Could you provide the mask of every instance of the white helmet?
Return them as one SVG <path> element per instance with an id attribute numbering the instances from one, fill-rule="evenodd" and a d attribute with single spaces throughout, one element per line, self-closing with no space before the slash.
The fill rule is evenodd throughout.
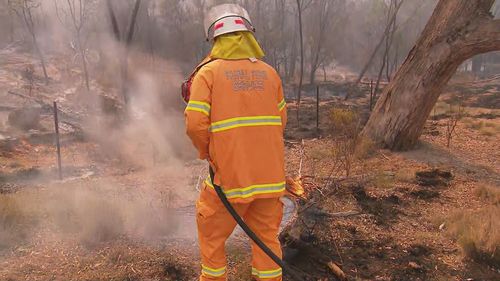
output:
<path id="1" fill-rule="evenodd" d="M 204 24 L 206 35 L 207 41 L 211 40 L 220 35 L 238 31 L 250 31 L 254 32 L 255 30 L 252 24 L 248 13 L 245 9 L 240 6 L 236 4 L 223 4 L 215 6 L 210 9 L 205 17 Z"/>

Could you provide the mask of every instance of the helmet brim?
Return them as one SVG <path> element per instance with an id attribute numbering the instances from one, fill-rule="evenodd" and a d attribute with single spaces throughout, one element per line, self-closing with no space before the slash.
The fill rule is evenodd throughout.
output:
<path id="1" fill-rule="evenodd" d="M 204 20 L 205 36 L 206 34 L 207 39 L 213 39 L 209 36 L 214 24 L 221 19 L 228 17 L 238 17 L 244 19 L 247 24 L 252 28 L 248 30 L 253 30 L 253 28 L 250 17 L 248 13 L 245 9 L 240 6 L 236 4 L 221 4 L 223 5 L 218 5 L 211 8 L 207 13 Z"/>

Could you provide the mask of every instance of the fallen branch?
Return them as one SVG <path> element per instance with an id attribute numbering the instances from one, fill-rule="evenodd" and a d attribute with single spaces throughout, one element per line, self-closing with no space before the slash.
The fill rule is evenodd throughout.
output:
<path id="1" fill-rule="evenodd" d="M 301 142 L 301 150 L 299 166 L 298 173 L 299 178 L 301 177 L 302 169 L 303 160 L 305 151 L 304 144 L 304 139 L 302 139 Z"/>
<path id="2" fill-rule="evenodd" d="M 337 278 L 341 280 L 346 280 L 346 276 L 345 274 L 340 267 L 333 262 L 331 261 L 332 262 L 328 262 L 327 265 L 328 267 Z"/>
<path id="3" fill-rule="evenodd" d="M 386 159 L 386 160 L 390 160 L 390 158 L 383 153 L 382 152 L 378 152 L 382 155 L 380 156 L 384 156 L 382 157 Z"/>
<path id="4" fill-rule="evenodd" d="M 389 82 L 384 81 L 380 81 L 382 82 L 379 82 L 379 86 L 385 86 L 389 84 Z M 370 81 L 362 81 L 360 82 L 359 83 L 359 84 L 370 85 Z"/>
<path id="5" fill-rule="evenodd" d="M 328 214 L 329 217 L 347 217 L 352 216 L 359 215 L 363 214 L 361 212 L 352 210 L 352 211 L 339 212 L 335 213 Z"/>

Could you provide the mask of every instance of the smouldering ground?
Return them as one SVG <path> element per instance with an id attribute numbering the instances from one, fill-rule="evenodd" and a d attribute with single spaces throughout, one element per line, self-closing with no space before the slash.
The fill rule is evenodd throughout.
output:
<path id="1" fill-rule="evenodd" d="M 438 136 L 424 135 L 422 147 L 411 152 L 397 153 L 381 150 L 354 166 L 352 177 L 334 190 L 325 189 L 324 184 L 333 161 L 330 154 L 331 140 L 327 138 L 305 140 L 302 174 L 308 189 L 321 188 L 324 195 L 315 195 L 322 199 L 319 207 L 327 212 L 360 211 L 361 215 L 345 218 L 327 219 L 317 224 L 313 231 L 316 245 L 335 259 L 351 277 L 360 280 L 464 280 L 471 277 L 477 280 L 496 280 L 500 275 L 494 270 L 465 258 L 459 246 L 441 225 L 450 214 L 464 210 L 479 210 L 489 204 L 476 195 L 481 186 L 498 184 L 498 168 L 499 135 L 478 137 L 479 131 L 461 123 L 450 149 L 445 147 L 443 120 L 437 123 Z M 83 231 L 77 225 L 61 227 L 62 218 L 35 218 L 44 222 L 33 224 L 27 231 L 27 236 L 2 251 L 0 276 L 2 280 L 186 280 L 197 273 L 197 254 L 193 221 L 192 209 L 181 208 L 182 222 L 158 217 L 159 223 L 171 223 L 167 228 L 155 227 L 154 221 L 141 229 L 141 222 L 123 210 L 131 209 L 150 217 L 149 206 L 160 206 L 161 211 L 168 202 L 178 208 L 191 205 L 196 196 L 195 183 L 203 165 L 191 164 L 185 167 L 192 175 L 188 180 L 182 179 L 186 172 L 165 170 L 130 168 L 95 160 L 96 146 L 85 143 L 75 143 L 64 148 L 64 162 L 79 167 L 89 167 L 93 163 L 101 163 L 92 176 L 61 184 L 45 178 L 41 184 L 27 179 L 12 183 L 16 194 L 31 194 L 23 198 L 41 198 L 47 201 L 53 196 L 59 196 L 67 203 L 73 193 L 56 189 L 56 194 L 42 195 L 52 188 L 95 190 L 95 186 L 104 186 L 102 190 L 114 200 L 115 204 L 100 201 L 90 195 L 89 201 L 98 213 L 86 208 L 83 215 L 102 217 L 83 226 L 91 230 Z M 30 146 L 26 144 L 11 155 L 2 157 L 2 173 L 11 173 L 34 165 L 49 167 L 48 175 L 53 168 L 54 150 L 47 146 Z M 454 178 L 450 186 L 436 189 L 423 188 L 414 182 L 414 172 L 435 167 L 452 170 Z M 245 246 L 237 244 L 230 249 L 231 257 L 237 261 L 231 272 L 240 278 L 247 271 Z M 287 145 L 288 170 L 290 174 L 297 172 L 302 152 L 301 143 L 293 141 Z M 52 210 L 41 210 L 47 215 L 61 214 L 81 218 L 81 214 L 67 207 L 62 213 Z M 24 208 L 27 213 L 16 215 L 28 224 L 34 210 Z M 106 229 L 105 224 L 114 224 L 117 219 L 124 220 L 122 227 Z M 137 193 L 140 199 L 151 192 L 156 195 L 143 201 L 134 199 Z M 328 270 L 320 267 L 319 276 L 329 276 Z M 56 200 L 46 204 L 30 206 L 58 206 Z M 297 263 L 307 270 L 308 264 L 298 259 Z M 181 224 L 189 224 L 191 228 L 180 230 Z M 137 208 L 144 202 L 151 204 L 145 208 Z M 182 235 L 172 235 L 171 231 L 181 231 Z M 117 204 L 130 204 L 121 209 Z M 171 182 L 183 182 L 175 186 Z"/>
<path id="2" fill-rule="evenodd" d="M 475 87 L 465 99 L 467 116 L 458 123 L 450 148 L 446 147 L 447 103 L 455 96 L 447 92 L 436 109 L 435 120 L 429 120 L 419 146 L 415 150 L 399 153 L 376 149 L 355 162 L 349 178 L 345 178 L 340 169 L 332 169 L 337 163 L 331 149 L 335 142 L 335 132 L 329 129 L 331 109 L 348 107 L 363 111 L 362 116 L 367 117 L 367 97 L 358 97 L 346 102 L 331 95 L 344 88 L 336 87 L 322 93 L 320 135 L 315 130 L 314 100 L 305 96 L 301 117 L 302 129 L 296 129 L 295 107 L 290 103 L 286 158 L 288 175 L 298 174 L 300 165 L 307 192 L 307 203 L 316 202 L 314 210 L 328 214 L 349 211 L 360 213 L 347 217 L 301 216 L 296 223 L 308 232 L 303 238 L 341 266 L 351 280 L 500 280 L 500 269 L 491 263 L 491 257 L 482 256 L 474 262 L 464 250 L 464 238 L 476 239 L 500 248 L 497 224 L 484 225 L 488 216 L 499 218 L 500 195 L 495 195 L 500 183 L 500 121 L 498 112 L 480 101 L 497 101 L 492 86 L 483 97 L 480 86 Z M 36 144 L 30 138 L 21 140 L 0 155 L 0 280 L 190 280 L 198 274 L 199 266 L 193 205 L 197 195 L 196 185 L 206 174 L 204 163 L 189 160 L 185 155 L 168 157 L 180 151 L 171 151 L 158 155 L 150 145 L 124 135 L 119 145 L 109 140 L 65 141 L 62 148 L 65 182 L 55 181 L 55 149 L 50 141 Z M 250 269 L 247 244 L 241 233 L 229 244 L 230 280 L 248 280 Z M 416 182 L 415 172 L 435 168 L 451 172 L 454 178 L 447 187 L 423 187 Z M 291 260 L 292 264 L 309 273 L 312 280 L 335 280 L 329 269 L 303 255 Z M 479 212 L 490 211 L 475 220 L 473 227 L 493 233 L 488 237 L 475 237 L 474 228 L 457 241 L 457 224 L 464 222 L 469 212 Z M 17 87 L 23 83 L 21 77 L 0 71 L 0 90 Z M 26 62 L 24 57 L 12 56 L 8 64 L 19 72 Z M 41 85 L 37 90 L 49 95 L 51 89 Z M 466 91 L 461 88 L 455 87 L 453 91 Z M 183 118 L 179 111 L 176 121 Z"/>
<path id="3" fill-rule="evenodd" d="M 498 116 L 498 110 L 466 108 L 469 116 L 459 121 L 450 148 L 446 147 L 446 117 L 438 121 L 429 120 L 420 144 L 415 150 L 399 153 L 383 150 L 377 150 L 354 164 L 350 179 L 337 179 L 331 187 L 326 186 L 334 164 L 338 163 L 332 150 L 333 144 L 332 138 L 310 139 L 305 141 L 302 174 L 314 200 L 319 201 L 316 206 L 321 212 L 332 213 L 351 211 L 360 211 L 361 215 L 331 219 L 304 217 L 304 222 L 298 222 L 299 229 L 306 229 L 313 245 L 333 258 L 353 280 L 500 280 L 500 268 L 494 255 L 482 262 L 473 261 L 460 245 L 468 245 L 466 239 L 475 239 L 490 247 L 490 256 L 500 245 L 500 227 L 494 218 L 500 217 L 500 161 L 500 120 L 496 118 L 489 119 L 481 118 L 478 114 Z M 415 172 L 436 168 L 453 173 L 453 179 L 448 187 L 425 187 L 416 183 Z M 303 149 L 300 141 L 293 141 L 288 154 L 288 171 L 297 173 Z M 463 221 L 456 220 L 469 214 L 483 214 L 473 219 L 474 225 L 464 225 L 464 229 L 477 227 L 478 231 L 466 232 L 457 242 L 456 229 Z M 326 267 L 299 259 L 294 261 L 310 272 L 319 271 L 315 278 L 326 278 L 330 275 Z M 313 107 L 301 114 L 312 115 Z M 322 123 L 328 122 L 328 113 L 324 114 Z M 329 107 L 338 106 L 342 102 L 332 102 Z M 330 112 L 327 107 L 322 112 Z M 315 191 L 318 187 L 322 192 Z"/>

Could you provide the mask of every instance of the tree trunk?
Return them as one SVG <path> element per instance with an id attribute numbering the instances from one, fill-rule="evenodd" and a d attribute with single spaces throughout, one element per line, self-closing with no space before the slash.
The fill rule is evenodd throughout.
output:
<path id="1" fill-rule="evenodd" d="M 121 71 L 122 83 L 122 95 L 124 99 L 125 104 L 128 104 L 130 100 L 128 89 L 128 54 L 131 43 L 133 38 L 137 16 L 140 6 L 142 0 L 136 0 L 132 13 L 125 42 L 123 58 L 122 59 L 122 67 Z"/>
<path id="2" fill-rule="evenodd" d="M 49 82 L 49 77 L 46 68 L 46 64 L 44 56 L 39 46 L 37 38 L 33 30 L 32 36 L 33 42 L 35 49 L 36 52 L 39 57 L 42 69 L 44 75 L 45 83 L 48 84 Z"/>
<path id="3" fill-rule="evenodd" d="M 394 55 L 392 65 L 392 72 L 390 73 L 394 73 L 397 69 L 398 65 L 399 49 L 399 43 L 398 43 L 394 45 Z"/>
<path id="4" fill-rule="evenodd" d="M 475 76 L 479 76 L 481 74 L 483 61 L 483 57 L 479 55 L 474 57 L 473 56 L 472 61 L 471 70 Z"/>
<path id="5" fill-rule="evenodd" d="M 315 40 L 317 44 L 314 56 L 311 62 L 310 73 L 310 84 L 314 84 L 317 70 L 321 65 L 325 63 L 325 58 L 323 57 L 320 58 L 321 51 L 323 50 L 324 38 L 325 38 L 326 30 L 329 24 L 329 20 L 331 20 L 331 16 L 330 11 L 336 7 L 332 6 L 338 4 L 330 0 L 324 0 L 317 3 L 317 9 L 319 8 L 318 14 L 319 24 L 318 36 Z M 311 53 L 313 48 L 311 47 Z"/>
<path id="6" fill-rule="evenodd" d="M 107 0 L 106 3 L 109 16 L 115 38 L 118 41 L 120 41 L 120 32 L 118 24 L 113 8 L 111 1 L 112 0 Z"/>
<path id="7" fill-rule="evenodd" d="M 77 39 L 78 47 L 79 49 L 82 62 L 82 66 L 84 77 L 85 85 L 88 92 L 90 89 L 89 76 L 86 58 L 84 49 L 81 42 L 81 36 L 79 30 L 77 33 Z"/>
<path id="8" fill-rule="evenodd" d="M 287 76 L 289 80 L 293 81 L 295 76 L 296 63 L 297 55 L 297 44 L 291 44 L 291 50 L 289 58 L 289 64 L 288 69 Z M 296 31 L 295 29 L 294 31 L 293 38 L 292 42 L 295 43 L 297 38 Z"/>
<path id="9" fill-rule="evenodd" d="M 9 9 L 9 31 L 10 43 L 13 43 L 14 41 L 14 32 L 15 34 L 14 20 L 13 13 L 11 9 Z M 7 4 L 8 5 L 9 5 L 8 1 Z"/>
<path id="10" fill-rule="evenodd" d="M 372 52 L 367 62 L 364 66 L 355 82 L 355 86 L 356 85 L 361 81 L 365 74 L 367 72 L 373 61 L 380 48 L 384 42 L 386 37 L 389 36 L 389 32 L 392 26 L 394 21 L 396 21 L 396 18 L 399 10 L 404 1 L 405 0 L 401 0 L 396 6 L 391 18 L 388 22 L 383 33 L 383 35 Z M 351 92 L 349 91 L 348 91 L 345 97 L 346 101 L 349 97 Z"/>
<path id="11" fill-rule="evenodd" d="M 396 8 L 398 4 L 392 0 L 390 6 L 388 13 L 388 21 L 394 17 L 394 20 L 392 20 L 392 25 L 390 29 L 389 33 L 385 38 L 385 48 L 382 59 L 382 64 L 379 70 L 374 90 L 373 92 L 372 101 L 376 99 L 377 94 L 382 76 L 384 68 L 386 69 L 387 81 L 390 80 L 388 71 L 389 67 L 389 54 L 393 39 L 396 28 L 396 20 L 395 16 L 397 16 L 397 12 Z M 395 9 L 392 16 L 392 9 L 393 3 Z"/>
<path id="12" fill-rule="evenodd" d="M 392 73 L 391 69 L 390 60 L 390 52 L 392 49 L 393 42 L 396 29 L 396 19 L 393 23 L 391 31 L 389 36 L 386 37 L 386 49 L 384 53 L 385 58 L 386 72 L 386 78 L 389 83 L 391 79 L 391 73 Z"/>
<path id="13" fill-rule="evenodd" d="M 31 10 L 32 9 L 25 0 L 23 3 L 22 14 L 23 12 L 23 18 L 28 30 L 30 33 L 32 37 L 34 47 L 36 52 L 39 57 L 43 72 L 45 80 L 45 82 L 48 86 L 49 81 L 49 77 L 46 68 L 46 64 L 45 59 L 39 45 L 36 34 L 35 27 Z"/>
<path id="14" fill-rule="evenodd" d="M 500 20 L 493 20 L 489 11 L 495 0 L 440 0 L 416 44 L 412 49 L 392 81 L 385 89 L 380 97 L 368 122 L 363 130 L 362 135 L 393 150 L 404 150 L 413 147 L 421 134 L 426 121 L 441 92 L 460 64 L 475 55 L 500 49 Z"/>
<path id="15" fill-rule="evenodd" d="M 311 63 L 311 65 L 309 81 L 310 84 L 314 84 L 315 80 L 316 73 L 319 63 L 319 56 L 320 50 L 318 50 L 322 47 L 320 47 L 321 43 L 319 41 L 318 44 L 319 47 L 318 47 L 314 55 L 314 57 Z"/>
<path id="16" fill-rule="evenodd" d="M 386 56 L 388 55 L 387 52 L 385 52 L 383 57 L 382 58 L 382 64 L 380 68 L 378 73 L 377 78 L 375 85 L 375 87 L 373 93 L 372 100 L 376 100 L 377 93 L 379 88 L 381 79 L 382 77 L 383 71 L 386 66 Z"/>
<path id="17" fill-rule="evenodd" d="M 303 80 L 304 64 L 304 59 L 303 40 L 302 19 L 302 9 L 301 0 L 297 0 L 298 15 L 299 23 L 300 46 L 300 67 L 299 82 L 297 92 L 297 107 L 296 111 L 297 125 L 300 129 L 300 111 L 301 93 Z"/>

